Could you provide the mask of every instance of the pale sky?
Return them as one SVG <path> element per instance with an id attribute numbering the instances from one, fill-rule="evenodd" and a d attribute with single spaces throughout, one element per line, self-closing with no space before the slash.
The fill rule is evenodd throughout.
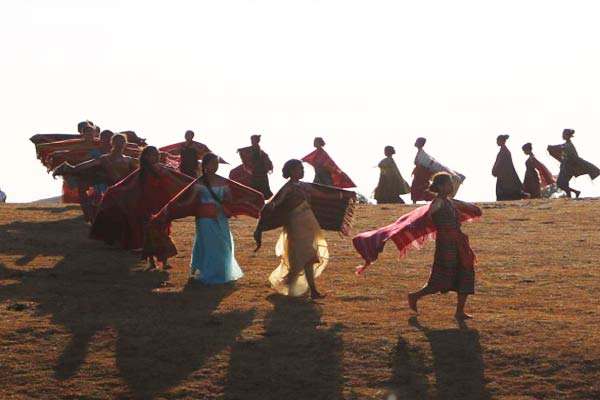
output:
<path id="1" fill-rule="evenodd" d="M 187 128 L 234 166 L 240 163 L 235 149 L 249 145 L 250 134 L 262 133 L 262 145 L 276 164 L 271 184 L 274 191 L 284 182 L 279 169 L 288 158 L 299 158 L 312 151 L 312 138 L 322 135 L 327 143 L 326 150 L 359 186 L 358 191 L 369 196 L 376 185 L 384 145 L 394 145 L 397 151 L 395 159 L 404 177 L 409 180 L 415 153 L 414 140 L 420 135 L 428 138 L 426 150 L 444 164 L 468 176 L 457 197 L 473 201 L 495 199 L 495 181 L 490 172 L 498 149 L 494 138 L 503 132 L 512 135 L 508 142 L 519 175 L 523 178 L 525 157 L 520 148 L 526 142 L 532 142 L 538 158 L 558 175 L 558 163 L 547 155 L 546 145 L 561 143 L 562 128 L 575 128 L 574 143 L 582 157 L 600 166 L 600 26 L 594 1 L 332 1 L 170 1 L 0 0 L 0 105 L 1 109 L 0 186 L 12 203 L 57 196 L 61 187 L 35 158 L 34 146 L 27 139 L 35 133 L 75 133 L 78 121 L 90 119 L 106 130 L 134 130 L 151 144 L 161 146 L 180 141 Z M 600 196 L 600 185 L 584 177 L 571 182 L 587 196 Z M 312 179 L 312 168 L 307 166 L 307 179 Z"/>

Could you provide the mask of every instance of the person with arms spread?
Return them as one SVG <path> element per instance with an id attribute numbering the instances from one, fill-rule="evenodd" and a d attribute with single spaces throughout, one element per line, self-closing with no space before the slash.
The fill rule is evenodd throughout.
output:
<path id="1" fill-rule="evenodd" d="M 341 170 L 324 149 L 325 141 L 320 137 L 316 137 L 313 142 L 313 146 L 317 149 L 302 158 L 302 161 L 307 163 L 313 166 L 315 170 L 315 175 L 312 183 L 342 188 L 352 188 L 356 186 L 346 173 Z"/>
<path id="2" fill-rule="evenodd" d="M 229 219 L 224 210 L 224 204 L 231 203 L 232 199 L 232 194 L 226 179 L 216 175 L 219 164 L 219 157 L 213 153 L 206 153 L 202 159 L 202 175 L 194 186 L 195 195 L 191 197 L 191 201 L 199 201 L 206 204 L 214 204 L 217 209 L 217 218 L 205 217 L 196 218 L 196 233 L 194 241 L 190 265 L 190 276 L 206 284 L 222 284 L 242 278 L 243 273 L 235 257 L 234 248 L 234 243 L 229 224 Z"/>
<path id="3" fill-rule="evenodd" d="M 410 186 L 403 178 L 393 158 L 396 150 L 391 146 L 386 146 L 384 149 L 385 158 L 380 162 L 378 166 L 380 170 L 380 176 L 378 184 L 374 192 L 374 197 L 378 204 L 395 203 L 405 204 L 400 195 L 410 193 Z"/>
<path id="4" fill-rule="evenodd" d="M 229 177 L 233 180 L 248 186 L 263 193 L 265 200 L 271 198 L 273 194 L 270 188 L 268 176 L 273 170 L 273 165 L 267 153 L 262 150 L 260 146 L 261 135 L 255 134 L 251 136 L 251 146 L 238 149 L 237 151 L 241 158 L 242 164 L 231 171 Z"/>
<path id="5" fill-rule="evenodd" d="M 90 238 L 98 240 L 102 240 L 109 244 L 117 242 L 125 249 L 142 249 L 142 259 L 148 259 L 150 269 L 156 268 L 155 257 L 162 262 L 164 270 L 169 268 L 167 255 L 155 252 L 152 243 L 152 237 L 149 233 L 148 227 L 152 216 L 160 211 L 172 198 L 194 180 L 189 177 L 159 163 L 159 152 L 155 146 L 147 146 L 142 152 L 140 158 L 140 167 L 124 179 L 108 189 L 103 197 L 90 231 Z M 165 230 L 170 231 L 170 225 L 166 224 Z"/>
<path id="6" fill-rule="evenodd" d="M 460 320 L 472 318 L 464 309 L 468 296 L 474 293 L 474 270 L 475 256 L 468 244 L 468 240 L 461 230 L 459 208 L 469 209 L 474 214 L 480 217 L 481 211 L 477 206 L 452 200 L 448 196 L 454 192 L 453 184 L 449 174 L 445 173 L 439 173 L 434 177 L 433 182 L 429 190 L 437 195 L 430 206 L 429 214 L 437 228 L 436 244 L 434 260 L 429 279 L 427 283 L 422 289 L 408 294 L 408 301 L 410 309 L 417 312 L 417 303 L 422 297 L 439 292 L 444 293 L 454 290 L 457 294 L 457 303 L 455 317 Z"/>
<path id="7" fill-rule="evenodd" d="M 269 279 L 272 287 L 281 294 L 294 297 L 302 296 L 309 290 L 312 299 L 322 298 L 326 296 L 317 290 L 315 279 L 321 275 L 327 264 L 329 256 L 328 248 L 321 226 L 326 225 L 318 221 L 311 207 L 311 203 L 319 199 L 339 202 L 344 207 L 355 197 L 355 193 L 332 188 L 319 189 L 320 186 L 306 183 L 300 181 L 304 176 L 304 168 L 301 160 L 292 159 L 286 162 L 282 170 L 283 177 L 289 180 L 269 203 L 264 208 L 255 233 L 255 239 L 260 249 L 262 230 L 267 230 L 268 220 L 273 216 L 278 216 L 284 227 L 276 246 L 276 253 L 281 256 L 281 263 L 272 273 Z M 335 214 L 337 206 L 333 203 L 328 212 Z M 271 224 L 271 228 L 282 224 Z"/>
<path id="8" fill-rule="evenodd" d="M 179 171 L 194 178 L 198 177 L 199 160 L 201 160 L 204 155 L 210 152 L 210 149 L 204 144 L 193 140 L 195 135 L 192 130 L 187 130 L 185 133 L 185 142 L 175 144 L 169 146 L 161 147 L 160 150 L 175 155 L 179 155 Z"/>

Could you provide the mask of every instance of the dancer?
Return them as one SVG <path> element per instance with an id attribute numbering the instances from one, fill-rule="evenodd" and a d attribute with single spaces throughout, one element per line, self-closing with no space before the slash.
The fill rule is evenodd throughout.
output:
<path id="1" fill-rule="evenodd" d="M 219 158 L 213 153 L 206 153 L 202 159 L 202 176 L 195 185 L 197 202 L 213 204 L 217 207 L 217 218 L 203 217 L 196 219 L 196 234 L 192 251 L 190 276 L 206 284 L 221 284 L 236 280 L 242 277 L 243 273 L 235 257 L 233 237 L 230 230 L 228 218 L 225 213 L 223 205 L 232 201 L 232 195 L 226 180 L 216 175 L 219 164 Z"/>
<path id="2" fill-rule="evenodd" d="M 449 173 L 453 182 L 454 192 L 450 197 L 454 197 L 460 186 L 465 180 L 465 176 L 441 164 L 435 159 L 425 152 L 424 147 L 426 143 L 426 138 L 422 137 L 416 139 L 414 146 L 418 149 L 414 162 L 415 166 L 413 173 L 413 180 L 411 186 L 411 199 L 414 205 L 418 201 L 431 201 L 436 195 L 428 192 L 431 178 L 435 173 L 444 172 Z"/>
<path id="3" fill-rule="evenodd" d="M 469 244 L 468 237 L 460 230 L 461 222 L 475 219 L 481 216 L 481 211 L 477 206 L 449 198 L 454 191 L 453 183 L 449 173 L 439 173 L 434 176 L 433 183 L 428 190 L 437 195 L 432 203 L 418 208 L 404 215 L 394 223 L 376 230 L 359 234 L 353 238 L 353 245 L 365 261 L 363 266 L 357 268 L 357 274 L 362 274 L 378 257 L 388 241 L 395 243 L 402 257 L 407 254 L 408 249 L 422 246 L 426 240 L 436 238 L 436 247 L 433 266 L 428 283 L 421 289 L 408 295 L 409 307 L 416 312 L 418 300 L 424 296 L 438 292 L 456 291 L 458 295 L 456 314 L 456 319 L 466 319 L 471 317 L 464 309 L 468 295 L 474 293 L 474 266 L 476 258 Z"/>
<path id="4" fill-rule="evenodd" d="M 405 204 L 400 195 L 410 193 L 410 186 L 403 178 L 392 156 L 395 154 L 395 149 L 391 146 L 386 146 L 384 149 L 385 158 L 380 162 L 378 166 L 380 169 L 380 176 L 378 184 L 374 192 L 374 197 L 377 201 L 378 204 L 395 203 Z"/>
<path id="5" fill-rule="evenodd" d="M 356 186 L 348 176 L 348 175 L 339 168 L 324 149 L 325 141 L 320 137 L 316 137 L 313 142 L 313 144 L 316 150 L 302 158 L 302 161 L 307 163 L 313 166 L 315 170 L 315 175 L 313 181 L 313 183 L 342 188 L 352 188 Z"/>
<path id="6" fill-rule="evenodd" d="M 512 159 L 511 153 L 506 146 L 506 142 L 510 135 L 499 135 L 497 138 L 497 145 L 501 147 L 492 170 L 492 175 L 497 178 L 496 189 L 496 196 L 498 201 L 524 199 L 530 196 L 523 191 L 523 186 L 515 169 Z"/>
<path id="7" fill-rule="evenodd" d="M 571 140 L 575 132 L 573 129 L 564 129 L 562 135 L 563 140 L 565 140 L 565 144 L 554 146 L 548 146 L 548 151 L 552 156 L 560 161 L 560 171 L 557 180 L 557 184 L 559 188 L 566 192 L 570 199 L 571 193 L 575 194 L 576 198 L 579 198 L 581 192 L 570 187 L 569 185 L 572 178 L 587 174 L 593 180 L 600 175 L 600 169 L 593 164 L 579 157 L 576 149 Z"/>
<path id="8" fill-rule="evenodd" d="M 127 142 L 125 136 L 121 134 L 112 135 L 111 131 L 103 131 L 103 133 L 110 132 L 111 136 L 110 143 L 111 148 L 109 154 L 104 154 L 98 157 L 75 165 L 65 162 L 53 171 L 53 176 L 64 175 L 85 175 L 86 171 L 94 170 L 92 173 L 102 182 L 92 182 L 95 184 L 105 183 L 110 186 L 115 184 L 127 176 L 139 167 L 139 162 L 136 158 L 124 155 Z M 102 177 L 98 177 L 101 173 Z"/>
<path id="9" fill-rule="evenodd" d="M 541 198 L 541 189 L 555 183 L 555 180 L 553 176 L 544 164 L 537 160 L 532 151 L 532 143 L 527 143 L 521 147 L 524 153 L 529 156 L 526 162 L 526 171 L 523 183 L 524 191 L 530 195 L 530 198 Z"/>
<path id="10" fill-rule="evenodd" d="M 229 177 L 233 180 L 257 190 L 263 194 L 265 199 L 271 198 L 273 194 L 270 188 L 268 176 L 273 170 L 273 165 L 267 153 L 262 150 L 260 146 L 261 135 L 256 134 L 251 136 L 251 146 L 243 148 L 237 150 L 241 158 L 242 164 L 231 171 Z"/>
<path id="11" fill-rule="evenodd" d="M 282 170 L 283 177 L 289 180 L 263 210 L 255 235 L 258 250 L 261 245 L 261 231 L 283 226 L 283 230 L 276 245 L 276 253 L 281 256 L 281 263 L 272 273 L 269 279 L 273 288 L 282 294 L 295 297 L 304 295 L 310 288 L 310 298 L 315 299 L 326 297 L 316 287 L 315 278 L 320 276 L 327 264 L 329 256 L 327 244 L 321 228 L 348 231 L 353 209 L 350 205 L 355 197 L 354 193 L 337 189 L 308 184 L 300 181 L 304 176 L 304 169 L 301 160 L 292 159 L 286 162 Z M 310 205 L 320 200 L 328 202 L 328 215 L 339 220 L 331 226 L 326 221 L 318 221 Z"/>
<path id="12" fill-rule="evenodd" d="M 151 242 L 153 238 L 149 235 L 148 225 L 153 214 L 157 213 L 176 195 L 190 183 L 193 179 L 159 163 L 159 152 L 155 146 L 147 146 L 142 152 L 140 159 L 140 167 L 126 178 L 108 189 L 103 198 L 98 212 L 91 227 L 90 238 L 104 241 L 110 244 L 119 242 L 124 249 L 138 249 L 143 248 L 142 259 L 148 259 L 149 270 L 156 268 L 155 258 L 162 263 L 164 269 L 169 269 L 168 256 L 155 251 Z M 169 230 L 171 226 L 167 225 L 164 229 Z"/>
<path id="13" fill-rule="evenodd" d="M 194 178 L 198 177 L 199 162 L 205 154 L 209 153 L 210 149 L 202 143 L 193 140 L 195 135 L 192 130 L 187 130 L 185 133 L 185 141 L 177 144 L 161 147 L 160 150 L 180 157 L 178 167 L 179 171 Z"/>

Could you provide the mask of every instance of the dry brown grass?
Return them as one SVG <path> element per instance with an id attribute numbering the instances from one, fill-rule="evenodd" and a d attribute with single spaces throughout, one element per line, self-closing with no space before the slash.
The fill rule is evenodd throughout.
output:
<path id="1" fill-rule="evenodd" d="M 115 398 L 204 399 L 381 399 L 390 387 L 397 391 L 400 399 L 600 399 L 599 296 L 600 200 L 559 200 L 484 204 L 484 220 L 465 226 L 479 257 L 476 294 L 467 305 L 477 318 L 461 327 L 453 321 L 454 295 L 440 295 L 422 300 L 419 319 L 411 318 L 405 303 L 405 294 L 426 282 L 432 257 L 432 244 L 400 261 L 392 244 L 364 278 L 353 275 L 353 268 L 360 261 L 349 240 L 328 232 L 332 261 L 318 284 L 330 297 L 318 303 L 276 297 L 267 285 L 267 276 L 278 262 L 272 251 L 277 233 L 267 233 L 263 250 L 255 256 L 251 236 L 254 221 L 244 218 L 232 221 L 239 261 L 246 276 L 233 286 L 211 288 L 187 283 L 189 255 L 195 227 L 191 219 L 175 222 L 174 230 L 180 253 L 169 272 L 146 272 L 136 256 L 87 239 L 87 229 L 77 207 L 57 205 L 3 205 L 0 214 L 0 399 L 111 399 Z M 399 206 L 364 206 L 359 209 L 355 232 L 371 229 L 390 222 L 410 208 Z"/>

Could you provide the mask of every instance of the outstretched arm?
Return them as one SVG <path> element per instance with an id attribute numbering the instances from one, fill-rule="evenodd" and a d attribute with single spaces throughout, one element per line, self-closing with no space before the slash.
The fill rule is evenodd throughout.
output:
<path id="1" fill-rule="evenodd" d="M 452 202 L 455 207 L 459 210 L 464 211 L 477 216 L 481 216 L 482 214 L 482 210 L 477 206 L 473 204 L 465 202 L 459 200 L 451 199 Z"/>

